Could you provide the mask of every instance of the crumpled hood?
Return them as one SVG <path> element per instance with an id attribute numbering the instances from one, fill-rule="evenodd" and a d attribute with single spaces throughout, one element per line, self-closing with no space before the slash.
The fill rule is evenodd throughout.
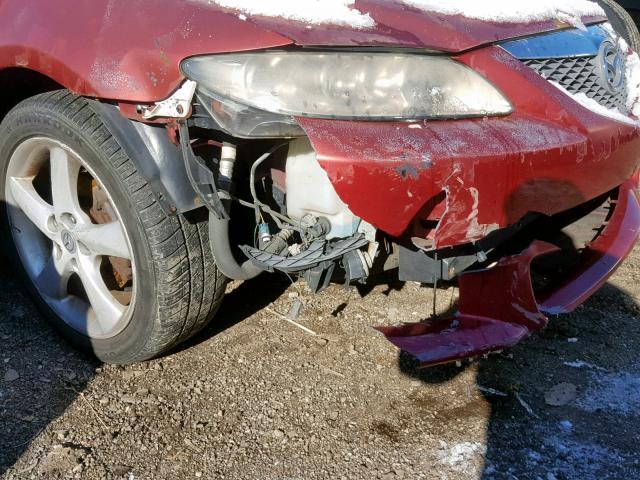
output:
<path id="1" fill-rule="evenodd" d="M 237 10 L 215 6 L 228 13 L 236 15 L 255 25 L 286 37 L 301 46 L 313 46 L 346 47 L 369 46 L 414 48 L 425 49 L 455 53 L 485 44 L 574 26 L 561 14 L 555 19 L 525 19 L 521 22 L 512 21 L 506 22 L 485 20 L 476 18 L 468 18 L 462 15 L 430 11 L 412 7 L 400 1 L 380 0 L 357 0 L 354 5 L 357 10 L 371 17 L 373 26 L 364 28 L 360 25 L 338 25 L 329 23 L 311 24 L 307 22 L 254 14 L 247 14 Z M 586 24 L 604 20 L 603 15 L 582 16 L 582 21 Z M 454 0 L 441 0 L 446 3 Z"/>

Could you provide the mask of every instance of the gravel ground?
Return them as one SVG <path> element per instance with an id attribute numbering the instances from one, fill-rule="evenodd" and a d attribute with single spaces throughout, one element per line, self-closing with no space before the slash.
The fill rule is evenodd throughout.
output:
<path id="1" fill-rule="evenodd" d="M 639 441 L 640 391 L 640 308 L 640 251 L 639 247 L 609 284 L 574 314 L 553 319 L 549 328 L 510 351 L 461 367 L 449 366 L 421 371 L 370 327 L 422 319 L 431 308 L 432 290 L 412 284 L 380 284 L 370 290 L 346 291 L 336 285 L 317 297 L 308 293 L 302 284 L 289 285 L 286 279 L 266 276 L 251 283 L 230 285 L 226 303 L 213 325 L 187 345 L 166 358 L 125 368 L 102 365 L 74 351 L 43 322 L 1 259 L 0 378 L 0 475 L 1 479 L 43 478 L 134 479 L 410 479 L 640 479 Z M 298 298 L 305 304 L 298 321 L 319 334 L 315 337 L 282 320 L 277 312 L 285 313 Z M 438 308 L 444 312 L 454 299 L 454 290 L 438 292 Z"/>

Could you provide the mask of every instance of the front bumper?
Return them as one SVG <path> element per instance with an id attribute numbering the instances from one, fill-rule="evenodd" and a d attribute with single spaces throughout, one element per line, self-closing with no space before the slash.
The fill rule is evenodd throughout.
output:
<path id="1" fill-rule="evenodd" d="M 531 282 L 530 267 L 532 260 L 558 250 L 554 246 L 537 241 L 521 254 L 503 259 L 493 268 L 462 274 L 459 280 L 460 292 L 460 311 L 453 318 L 397 327 L 382 327 L 378 328 L 392 343 L 416 357 L 422 366 L 429 366 L 468 358 L 513 346 L 533 332 L 544 328 L 548 321 L 545 313 L 556 314 L 570 312 L 596 291 L 620 265 L 632 249 L 640 233 L 640 198 L 638 192 L 638 177 L 626 182 L 621 186 L 613 213 L 601 233 L 581 254 L 581 261 L 567 277 L 564 282 L 540 298 L 536 298 Z"/>
<path id="2" fill-rule="evenodd" d="M 502 259 L 494 268 L 460 275 L 460 312 L 448 321 L 431 321 L 415 325 L 379 329 L 396 345 L 414 355 L 426 366 L 477 355 L 511 346 L 548 323 L 543 312 L 558 313 L 570 311 L 594 293 L 609 277 L 632 248 L 640 228 L 640 208 L 637 189 L 640 154 L 640 127 L 622 123 L 588 110 L 500 48 L 494 46 L 464 54 L 458 58 L 490 79 L 514 103 L 514 113 L 508 117 L 407 123 L 378 123 L 299 119 L 339 196 L 357 215 L 393 237 L 405 238 L 417 236 L 417 225 L 426 220 L 436 220 L 438 225 L 426 234 L 435 249 L 464 245 L 480 240 L 493 231 L 515 225 L 529 212 L 552 215 L 572 209 L 619 187 L 616 209 L 601 235 L 583 252 L 581 264 L 565 283 L 542 298 L 535 298 L 528 269 L 533 259 L 556 250 L 550 245 L 535 241 L 524 253 Z"/>

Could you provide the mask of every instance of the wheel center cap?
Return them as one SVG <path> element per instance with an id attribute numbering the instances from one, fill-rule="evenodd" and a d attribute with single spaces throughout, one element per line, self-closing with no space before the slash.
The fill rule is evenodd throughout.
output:
<path id="1" fill-rule="evenodd" d="M 62 242 L 64 246 L 70 253 L 74 253 L 76 249 L 76 242 L 72 235 L 69 231 L 65 230 L 64 230 L 61 235 Z"/>

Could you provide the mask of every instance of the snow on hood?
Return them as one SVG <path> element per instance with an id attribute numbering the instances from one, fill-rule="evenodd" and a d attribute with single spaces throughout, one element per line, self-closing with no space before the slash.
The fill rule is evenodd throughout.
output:
<path id="1" fill-rule="evenodd" d="M 553 31 L 572 23 L 579 26 L 581 20 L 586 23 L 606 20 L 604 12 L 593 2 L 586 0 L 180 0 L 235 16 L 267 31 L 281 35 L 298 45 L 332 47 L 390 46 L 456 53 L 490 43 Z"/>
<path id="2" fill-rule="evenodd" d="M 597 3 L 587 0 L 489 0 L 485 1 L 477 0 L 399 0 L 405 4 L 429 12 L 434 12 L 449 15 L 459 15 L 470 18 L 501 23 L 523 23 L 557 19 L 578 26 L 582 26 L 582 17 L 599 16 L 605 16 L 605 12 Z"/>
<path id="3" fill-rule="evenodd" d="M 559 20 L 578 26 L 582 25 L 581 17 L 605 16 L 605 12 L 596 2 L 586 0 L 414 0 L 388 0 L 382 3 L 401 3 L 428 12 L 449 15 L 458 15 L 469 18 L 500 23 L 527 23 L 536 21 Z M 360 29 L 373 28 L 376 24 L 370 13 L 356 4 L 356 0 L 206 0 L 222 7 L 240 11 L 244 14 L 280 18 L 317 25 L 326 24 L 342 25 Z"/>
<path id="4" fill-rule="evenodd" d="M 375 22 L 368 13 L 364 13 L 354 8 L 355 0 L 210 0 L 210 2 L 226 8 L 237 10 L 249 15 L 285 18 L 310 24 L 329 24 L 350 26 L 356 28 L 371 28 L 375 26 Z"/>

